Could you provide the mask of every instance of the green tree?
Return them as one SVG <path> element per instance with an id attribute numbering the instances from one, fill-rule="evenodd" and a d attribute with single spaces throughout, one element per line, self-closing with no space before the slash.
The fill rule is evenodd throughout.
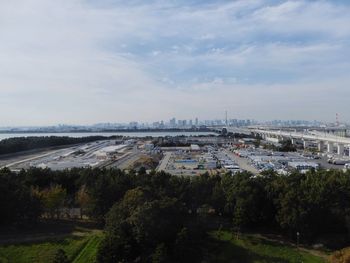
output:
<path id="1" fill-rule="evenodd" d="M 82 219 L 85 212 L 86 213 L 91 204 L 91 198 L 87 190 L 87 189 L 86 185 L 83 185 L 77 193 L 76 196 L 77 203 L 79 204 L 80 208 L 80 215 Z"/>
<path id="2" fill-rule="evenodd" d="M 24 182 L 21 177 L 6 168 L 1 170 L 0 171 L 0 207 L 1 213 L 0 220 L 0 224 L 19 224 L 23 225 L 35 222 L 41 214 L 42 210 L 39 198 L 33 194 L 30 188 L 24 184 Z"/>
<path id="3" fill-rule="evenodd" d="M 152 263 L 168 263 L 169 261 L 167 249 L 164 243 L 160 243 L 156 248 L 153 254 L 152 255 Z"/>
<path id="4" fill-rule="evenodd" d="M 35 190 L 34 191 L 35 195 L 39 197 L 41 200 L 44 206 L 45 210 L 49 213 L 51 218 L 53 218 L 55 214 L 58 219 L 60 217 L 60 213 L 59 209 L 63 207 L 67 195 L 66 190 L 61 187 L 63 186 L 55 185 L 41 191 L 37 189 Z"/>
<path id="5" fill-rule="evenodd" d="M 291 152 L 296 151 L 296 149 L 295 144 L 294 146 L 291 140 L 285 140 L 287 141 L 283 141 L 281 147 L 280 146 L 278 150 L 284 152 Z"/>
<path id="6" fill-rule="evenodd" d="M 187 230 L 181 231 L 182 227 L 186 222 L 186 210 L 175 198 L 163 197 L 159 199 L 154 196 L 153 192 L 138 187 L 127 192 L 122 200 L 113 206 L 107 217 L 106 236 L 98 252 L 98 262 L 131 262 L 135 261 L 144 262 L 149 262 L 159 260 L 166 258 L 167 262 L 188 262 L 176 260 L 174 255 L 179 255 L 175 251 L 181 251 L 181 254 L 185 255 L 189 244 L 184 242 L 187 238 Z M 165 248 L 172 248 L 170 252 Z M 187 253 L 187 258 L 191 257 Z"/>
<path id="7" fill-rule="evenodd" d="M 224 212 L 225 202 L 226 204 L 226 199 L 225 194 L 223 190 L 220 182 L 217 182 L 212 190 L 212 192 L 211 203 L 217 212 L 221 214 Z"/>
<path id="8" fill-rule="evenodd" d="M 62 249 L 58 249 L 55 253 L 53 258 L 52 263 L 69 263 L 68 257 L 67 256 L 64 250 Z"/>

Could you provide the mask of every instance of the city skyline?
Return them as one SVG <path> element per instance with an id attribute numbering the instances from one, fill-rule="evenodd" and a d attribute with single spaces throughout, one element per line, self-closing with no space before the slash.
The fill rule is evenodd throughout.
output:
<path id="1" fill-rule="evenodd" d="M 336 120 L 332 122 L 324 122 L 317 120 L 296 120 L 291 119 L 279 120 L 267 120 L 245 119 L 240 119 L 227 117 L 227 119 L 223 118 L 206 119 L 192 118 L 178 119 L 174 117 L 166 120 L 154 120 L 150 122 L 144 122 L 135 120 L 126 122 L 107 122 L 88 124 L 82 124 L 74 123 L 76 124 L 58 123 L 53 125 L 9 126 L 0 126 L 0 130 L 7 131 L 20 129 L 43 129 L 52 128 L 58 131 L 61 129 L 79 129 L 83 128 L 92 129 L 109 129 L 107 128 L 116 129 L 159 129 L 166 128 L 164 129 L 173 128 L 202 128 L 214 126 L 233 126 L 233 127 L 261 125 L 284 126 L 299 126 L 322 127 L 345 127 L 349 123 L 339 122 L 337 124 Z"/>
<path id="2" fill-rule="evenodd" d="M 348 112 L 350 56 L 350 2 L 337 0 L 303 1 L 262 0 L 240 1 L 183 1 L 170 1 L 154 0 L 145 2 L 137 0 L 128 2 L 105 0 L 64 0 L 56 2 L 43 0 L 14 1 L 0 2 L 1 32 L 0 55 L 0 114 L 1 126 L 54 125 L 58 123 L 85 124 L 116 122 L 167 120 L 174 116 L 185 120 L 189 115 L 204 119 L 214 119 L 224 115 L 225 109 L 239 119 L 271 120 L 276 119 L 301 119 L 334 122 L 336 113 L 340 114 L 342 122 L 350 122 Z"/>

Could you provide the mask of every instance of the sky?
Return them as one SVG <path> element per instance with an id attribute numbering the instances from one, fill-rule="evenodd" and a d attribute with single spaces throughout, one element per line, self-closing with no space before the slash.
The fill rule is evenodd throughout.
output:
<path id="1" fill-rule="evenodd" d="M 88 124 L 106 122 L 116 122 L 168 120 L 173 117 L 180 119 L 206 119 L 223 118 L 227 110 L 229 118 L 237 118 L 262 120 L 287 119 L 334 121 L 337 112 L 341 121 L 350 122 L 350 1 L 330 0 L 238 0 L 234 1 L 184 0 L 56 0 L 0 0 L 0 126 L 71 124 Z"/>

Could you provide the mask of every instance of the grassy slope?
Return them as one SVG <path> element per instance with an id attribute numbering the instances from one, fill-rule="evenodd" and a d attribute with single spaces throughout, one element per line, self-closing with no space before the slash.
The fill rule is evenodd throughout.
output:
<path id="1" fill-rule="evenodd" d="M 85 246 L 75 258 L 73 262 L 74 263 L 94 263 L 96 259 L 96 257 L 98 246 L 100 243 L 102 239 L 102 235 L 94 235 L 96 236 L 92 236 Z"/>
<path id="2" fill-rule="evenodd" d="M 219 242 L 215 247 L 215 256 L 210 261 L 214 263 L 224 263 L 228 262 L 233 263 L 286 263 L 295 263 L 299 262 L 308 263 L 326 263 L 323 259 L 310 254 L 306 252 L 299 251 L 295 248 L 286 245 L 282 245 L 278 243 L 251 236 L 247 236 L 231 239 L 231 233 L 222 231 L 220 235 L 216 232 L 211 233 L 212 238 L 215 240 L 215 243 Z"/>
<path id="3" fill-rule="evenodd" d="M 222 230 L 220 236 L 217 231 L 210 234 L 214 241 L 211 249 L 213 250 L 210 262 L 215 263 L 285 263 L 295 263 L 299 262 L 308 263 L 326 263 L 323 259 L 289 246 L 266 240 L 253 236 L 245 236 L 238 239 L 231 239 L 231 234 Z M 86 236 L 78 237 L 70 237 L 59 240 L 49 240 L 45 242 L 0 246 L 0 263 L 47 263 L 51 262 L 52 255 L 58 248 L 62 248 L 73 263 L 94 263 L 97 250 L 99 244 L 102 239 L 102 234 L 94 232 Z"/>
<path id="4" fill-rule="evenodd" d="M 97 248 L 102 236 L 94 234 L 94 235 L 79 237 L 70 237 L 60 240 L 49 240 L 45 242 L 14 245 L 0 246 L 0 263 L 47 263 L 51 262 L 52 257 L 57 249 L 62 248 L 70 259 L 75 263 L 93 263 L 95 259 Z"/>

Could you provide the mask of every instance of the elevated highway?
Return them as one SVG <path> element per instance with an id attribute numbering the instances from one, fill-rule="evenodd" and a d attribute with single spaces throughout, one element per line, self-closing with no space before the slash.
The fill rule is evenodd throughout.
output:
<path id="1" fill-rule="evenodd" d="M 337 136 L 332 134 L 325 133 L 318 131 L 313 131 L 313 130 L 301 132 L 297 132 L 278 130 L 274 130 L 264 129 L 249 127 L 244 128 L 230 127 L 222 127 L 220 128 L 216 127 L 216 131 L 226 129 L 227 132 L 232 133 L 249 134 L 258 135 L 264 138 L 276 138 L 281 141 L 285 139 L 289 139 L 293 142 L 296 140 L 300 140 L 304 142 L 305 147 L 310 141 L 317 143 L 319 151 L 323 151 L 325 150 L 330 153 L 333 153 L 336 148 L 336 154 L 343 155 L 346 148 L 347 150 L 347 154 L 350 155 L 350 138 L 346 137 Z"/>
<path id="2" fill-rule="evenodd" d="M 293 139 L 311 140 L 316 141 L 330 142 L 335 143 L 350 144 L 350 138 L 342 137 L 329 134 L 324 134 L 320 132 L 314 132 L 312 131 L 303 133 L 299 132 L 294 132 L 274 131 L 254 129 L 253 129 L 252 128 L 251 133 L 264 135 L 281 137 Z"/>

